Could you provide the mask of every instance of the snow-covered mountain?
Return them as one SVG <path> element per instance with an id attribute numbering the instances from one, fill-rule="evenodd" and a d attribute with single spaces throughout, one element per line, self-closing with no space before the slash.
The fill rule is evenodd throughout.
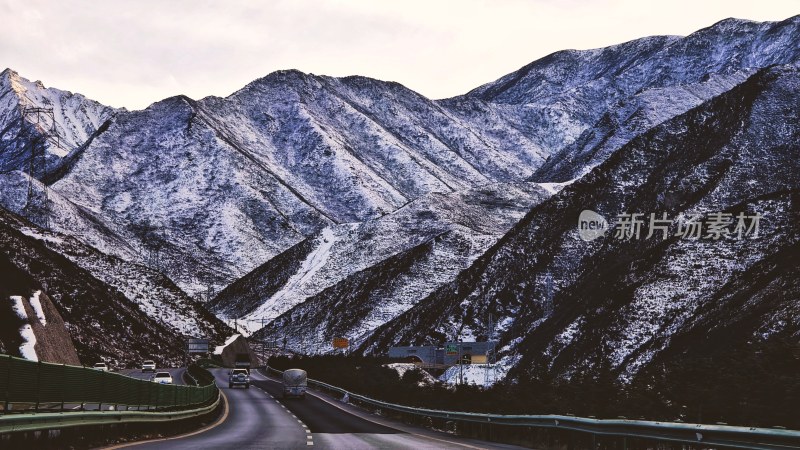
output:
<path id="1" fill-rule="evenodd" d="M 671 363 L 699 352 L 714 356 L 729 346 L 786 339 L 796 343 L 800 338 L 799 291 L 794 280 L 798 271 L 800 166 L 800 70 L 795 64 L 762 69 L 732 89 L 633 138 L 580 179 L 531 210 L 508 234 L 457 278 L 378 330 L 375 337 L 362 345 L 361 351 L 381 350 L 398 342 L 419 343 L 469 336 L 488 337 L 487 318 L 491 313 L 497 321 L 502 357 L 517 364 L 511 375 L 519 379 L 544 376 L 569 378 L 577 374 L 608 372 L 628 382 L 654 361 Z M 583 210 L 592 210 L 613 221 L 615 215 L 638 212 L 671 218 L 666 238 L 646 239 L 648 224 L 638 239 L 616 239 L 616 229 L 591 242 L 578 238 L 578 218 Z M 717 212 L 730 213 L 730 234 L 715 240 L 704 227 L 700 239 L 682 237 L 690 216 L 697 213 L 707 222 Z M 762 217 L 756 233 L 751 220 L 739 236 L 735 229 L 739 214 Z M 543 280 L 551 276 L 554 290 L 549 296 Z"/>
<path id="2" fill-rule="evenodd" d="M 41 143 L 45 150 L 46 164 L 38 164 L 34 169 L 35 177 L 40 178 L 48 172 L 55 170 L 67 160 L 74 158 L 83 146 L 103 124 L 115 114 L 117 110 L 100 104 L 81 95 L 53 88 L 47 88 L 39 81 L 31 82 L 12 70 L 6 68 L 0 75 L 0 148 L 2 152 L 0 159 L 0 172 L 28 169 L 29 147 L 35 136 L 51 134 L 51 138 Z M 52 110 L 52 116 L 39 112 L 25 110 L 33 108 L 46 108 Z M 28 128 L 29 134 L 25 135 L 24 128 Z"/>
<path id="3" fill-rule="evenodd" d="M 108 128 L 89 144 L 67 174 L 51 187 L 107 223 L 118 224 L 114 230 L 145 254 L 159 245 L 167 274 L 192 293 L 204 290 L 207 284 L 223 286 L 325 227 L 373 219 L 385 215 L 426 194 L 456 192 L 491 182 L 520 181 L 544 160 L 545 153 L 512 128 L 499 137 L 451 114 L 436 103 L 398 85 L 355 77 L 336 79 L 289 71 L 276 73 L 256 81 L 226 99 L 210 98 L 195 101 L 179 96 L 155 104 L 143 111 L 118 113 Z"/>
<path id="4" fill-rule="evenodd" d="M 319 234 L 298 244 L 228 287 L 208 305 L 211 310 L 225 317 L 236 317 L 252 324 L 281 317 L 258 335 L 279 333 L 291 335 L 290 343 L 301 342 L 321 348 L 335 336 L 356 340 L 412 306 L 439 286 L 450 281 L 488 248 L 533 206 L 550 195 L 549 191 L 534 183 L 503 183 L 451 194 L 428 194 L 385 216 L 365 222 L 328 227 Z M 337 322 L 338 311 L 348 311 L 347 323 Z M 308 330 L 316 330 L 312 336 Z"/>
<path id="5" fill-rule="evenodd" d="M 503 117 L 540 146 L 553 152 L 530 178 L 553 192 L 579 179 L 637 136 L 737 86 L 762 67 L 777 63 L 795 63 L 800 56 L 796 45 L 800 21 L 797 17 L 778 23 L 762 23 L 734 20 L 726 20 L 686 37 L 652 37 L 598 50 L 558 52 L 463 96 L 438 102 L 458 115 L 484 115 L 489 110 L 494 117 Z M 357 263 L 371 258 L 364 255 L 350 258 L 358 271 L 340 270 L 341 264 L 331 264 L 337 274 L 321 285 L 325 290 L 319 293 L 297 288 L 299 278 L 308 286 L 304 262 L 314 262 L 313 250 L 325 242 L 320 241 L 315 246 L 305 242 L 284 255 L 265 264 L 261 269 L 262 282 L 255 275 L 246 277 L 215 299 L 211 309 L 225 315 L 236 314 L 251 322 L 274 317 L 278 313 L 287 311 L 257 336 L 287 336 L 288 343 L 326 350 L 332 336 L 345 336 L 358 343 L 369 341 L 372 328 L 410 309 L 420 298 L 412 295 L 403 302 L 394 301 L 384 292 L 389 279 L 396 280 L 411 272 L 411 262 L 424 250 L 408 244 L 404 253 L 396 253 L 367 269 Z M 453 276 L 463 270 L 456 264 L 440 264 L 440 277 L 422 276 L 430 290 L 416 293 L 425 296 L 439 285 L 453 290 Z M 451 323 L 449 331 L 413 328 L 420 335 L 430 332 L 439 340 L 451 338 L 461 325 Z M 380 234 L 395 243 L 402 242 L 402 233 L 394 231 Z M 461 330 L 465 339 L 477 334 L 477 330 Z M 539 274 L 530 283 L 541 285 L 545 275 Z M 246 299 L 247 308 L 233 307 Z M 372 252 L 381 259 L 390 255 Z M 376 313 L 388 308 L 392 314 Z M 294 252 L 301 247 L 307 249 L 298 254 Z M 402 286 L 415 286 L 412 281 Z"/>
<path id="6" fill-rule="evenodd" d="M 525 298 L 541 296 L 541 281 L 547 271 L 560 291 L 591 267 L 584 248 L 557 249 L 576 219 L 562 201 L 576 197 L 587 200 L 585 186 L 622 195 L 618 208 L 629 208 L 628 189 L 655 196 L 640 180 L 670 180 L 672 167 L 654 159 L 634 172 L 620 169 L 624 155 L 635 160 L 654 148 L 666 148 L 696 134 L 696 110 L 721 119 L 746 107 L 732 99 L 772 75 L 788 80 L 800 57 L 800 16 L 780 22 L 757 22 L 729 19 L 685 37 L 657 35 L 601 49 L 559 51 L 459 97 L 433 101 L 398 84 L 361 77 L 333 78 L 290 70 L 271 73 L 225 98 L 171 97 L 140 111 L 113 110 L 76 95 L 32 83 L 7 69 L 0 78 L 0 168 L 0 203 L 13 213 L 27 213 L 29 188 L 42 199 L 47 186 L 49 225 L 56 232 L 70 235 L 103 255 L 87 260 L 64 252 L 70 260 L 116 288 L 155 320 L 157 305 L 175 305 L 167 325 L 181 334 L 214 326 L 189 304 L 181 290 L 194 297 L 225 288 L 208 306 L 222 316 L 259 324 L 272 321 L 259 335 L 289 334 L 290 340 L 321 346 L 333 335 L 347 335 L 369 352 L 414 336 L 436 339 L 487 335 L 479 326 L 489 308 L 499 316 L 508 358 L 525 359 L 537 346 L 520 343 L 530 335 L 540 336 L 549 355 L 583 328 L 576 316 L 555 335 L 538 333 L 536 312 L 518 309 Z M 33 181 L 24 173 L 35 133 L 63 136 L 66 149 L 47 140 L 49 162 L 35 167 Z M 46 133 L 48 123 L 33 128 L 24 106 L 53 106 L 56 132 Z M 768 183 L 754 163 L 731 162 L 746 183 Z M 620 373 L 631 375 L 647 358 L 626 353 L 615 360 Z M 144 299 L 151 285 L 173 281 L 168 298 Z M 548 269 L 518 274 L 535 259 L 548 262 Z M 657 289 L 666 300 L 679 295 L 676 284 Z M 715 250 L 702 247 L 688 253 L 711 256 Z M 707 181 L 699 171 L 684 183 Z M 778 117 L 793 117 L 790 102 Z M 735 133 L 752 133 L 752 128 L 731 126 Z M 790 149 L 792 134 L 779 134 Z M 127 269 L 110 270 L 112 259 Z M 785 64 L 784 72 L 763 69 Z M 780 119 L 774 126 L 793 127 Z M 470 315 L 467 320 L 447 308 Z M 715 109 L 720 102 L 731 110 Z"/>

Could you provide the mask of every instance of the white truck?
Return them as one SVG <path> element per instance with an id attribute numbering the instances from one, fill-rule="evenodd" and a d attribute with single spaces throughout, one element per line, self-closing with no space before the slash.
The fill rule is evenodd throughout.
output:
<path id="1" fill-rule="evenodd" d="M 304 399 L 307 387 L 307 371 L 300 369 L 289 369 L 283 372 L 283 398 L 295 397 Z"/>

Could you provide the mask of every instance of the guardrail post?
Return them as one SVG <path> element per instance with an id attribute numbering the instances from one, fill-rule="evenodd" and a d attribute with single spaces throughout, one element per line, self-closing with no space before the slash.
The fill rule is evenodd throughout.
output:
<path id="1" fill-rule="evenodd" d="M 85 411 L 85 398 L 86 394 L 85 392 L 85 388 L 81 389 L 81 400 L 80 409 L 81 411 Z M 83 369 L 87 369 L 85 365 L 82 365 Z"/>
<path id="2" fill-rule="evenodd" d="M 41 367 L 41 361 L 38 361 L 37 365 L 36 374 L 36 381 L 35 388 L 36 396 L 34 412 L 38 412 L 39 405 L 40 401 L 40 389 Z"/>
<path id="3" fill-rule="evenodd" d="M 142 400 L 141 397 L 141 392 L 142 384 L 141 382 L 137 382 L 137 390 L 136 399 L 137 411 L 141 409 Z"/>
<path id="4" fill-rule="evenodd" d="M 102 403 L 104 398 L 105 392 L 105 376 L 102 375 L 106 372 L 101 372 L 100 377 L 101 382 L 100 385 L 101 389 L 100 390 L 100 397 L 98 405 L 98 409 L 101 413 L 102 411 Z"/>
<path id="5" fill-rule="evenodd" d="M 11 355 L 8 355 L 8 364 L 6 376 L 6 384 L 5 397 L 3 414 L 7 413 L 9 406 L 10 385 L 12 364 L 13 360 Z"/>
<path id="6" fill-rule="evenodd" d="M 61 399 L 60 412 L 64 412 L 65 394 L 64 395 L 65 387 L 66 373 L 67 371 L 66 366 L 63 362 L 62 365 L 62 378 L 61 376 L 62 382 L 60 388 L 61 395 Z"/>

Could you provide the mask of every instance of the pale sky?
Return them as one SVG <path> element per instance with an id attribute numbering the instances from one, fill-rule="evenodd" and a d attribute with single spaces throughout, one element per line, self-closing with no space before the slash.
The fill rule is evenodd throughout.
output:
<path id="1" fill-rule="evenodd" d="M 0 69 L 10 66 L 26 78 L 82 94 L 108 105 L 138 110 L 171 95 L 184 94 L 197 99 L 210 95 L 225 96 L 274 70 L 289 69 L 334 76 L 359 75 L 398 82 L 431 98 L 444 98 L 464 93 L 556 50 L 597 48 L 655 34 L 685 35 L 729 16 L 754 20 L 781 20 L 800 13 L 800 0 L 719 1 L 577 0 L 405 0 L 401 1 L 363 0 L 210 1 L 190 0 L 83 1 L 73 0 L 0 0 Z"/>

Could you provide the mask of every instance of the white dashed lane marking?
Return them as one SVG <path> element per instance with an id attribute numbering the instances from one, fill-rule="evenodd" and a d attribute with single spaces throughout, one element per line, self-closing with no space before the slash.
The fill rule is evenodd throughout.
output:
<path id="1" fill-rule="evenodd" d="M 293 413 L 282 403 L 273 396 L 262 389 L 263 392 L 271 398 L 292 416 L 303 428 L 307 435 L 307 446 L 312 446 L 314 445 L 313 441 L 313 437 L 312 433 L 307 425 L 305 424 Z"/>

